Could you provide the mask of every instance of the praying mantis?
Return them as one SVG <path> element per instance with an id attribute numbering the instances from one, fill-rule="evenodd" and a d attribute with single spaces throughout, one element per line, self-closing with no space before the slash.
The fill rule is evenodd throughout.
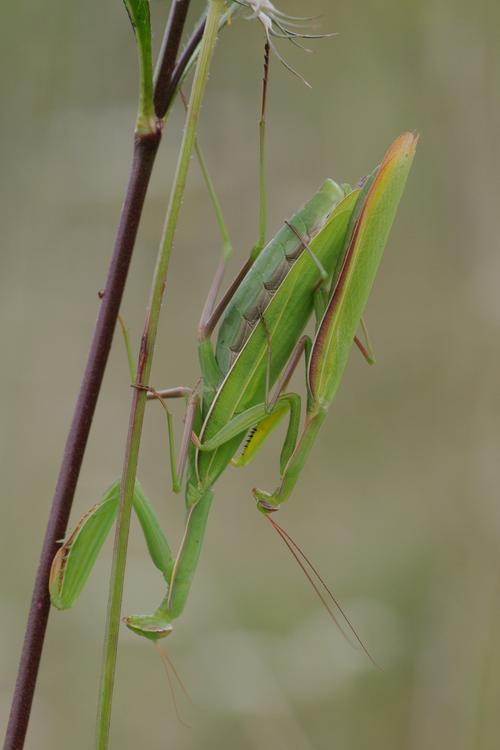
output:
<path id="1" fill-rule="evenodd" d="M 199 558 L 216 481 L 231 462 L 239 466 L 249 462 L 279 421 L 287 414 L 288 425 L 280 456 L 280 483 L 275 491 L 252 490 L 258 510 L 269 517 L 289 498 L 340 384 L 414 156 L 418 137 L 405 132 L 392 143 L 378 168 L 356 189 L 327 180 L 315 195 L 279 231 L 263 249 L 256 247 L 232 286 L 217 306 L 215 302 L 222 277 L 221 267 L 207 298 L 199 329 L 199 355 L 202 378 L 199 389 L 179 388 L 156 392 L 146 384 L 135 383 L 135 387 L 148 389 L 151 399 L 187 398 L 184 431 L 176 467 L 172 440 L 170 446 L 173 490 L 185 489 L 186 523 L 178 552 L 174 557 L 142 488 L 137 484 L 133 503 L 144 533 L 152 560 L 165 578 L 168 590 L 154 614 L 127 616 L 124 623 L 135 633 L 155 641 L 172 633 L 174 621 L 183 613 Z M 82 589 L 117 512 L 119 485 L 115 482 L 98 505 L 83 517 L 54 558 L 50 587 L 52 603 L 61 610 L 73 605 Z M 306 364 L 306 406 L 301 427 L 301 396 L 287 391 L 290 379 L 302 356 Z M 312 315 L 316 321 L 314 338 L 302 335 Z M 216 348 L 212 349 L 211 335 L 218 324 Z M 246 436 L 246 444 L 239 458 L 234 458 Z M 170 439 L 173 424 L 167 411 Z"/>

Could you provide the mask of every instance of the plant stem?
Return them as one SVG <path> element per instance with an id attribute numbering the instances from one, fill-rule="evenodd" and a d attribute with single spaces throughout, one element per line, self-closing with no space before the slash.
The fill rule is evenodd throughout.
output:
<path id="1" fill-rule="evenodd" d="M 164 230 L 152 283 L 150 299 L 138 361 L 137 370 L 138 383 L 147 383 L 150 375 L 162 301 L 164 293 L 170 257 L 196 135 L 197 125 L 225 0 L 209 0 L 206 23 L 192 87 L 185 128 L 167 212 Z M 108 748 L 111 711 L 126 558 L 133 493 L 135 483 L 146 401 L 146 391 L 134 388 L 125 457 L 122 477 L 120 506 L 116 530 L 107 618 L 100 694 L 98 707 L 96 747 L 100 750 Z"/>
<path id="2" fill-rule="evenodd" d="M 264 55 L 264 70 L 262 96 L 261 117 L 259 124 L 259 224 L 260 230 L 258 246 L 259 252 L 263 249 L 266 239 L 267 217 L 267 196 L 266 173 L 266 111 L 270 53 L 270 45 L 266 41 Z"/>
<path id="3" fill-rule="evenodd" d="M 59 546 L 59 540 L 65 536 L 68 521 L 93 417 L 111 345 L 145 197 L 161 136 L 160 130 L 153 136 L 135 138 L 133 160 L 106 282 L 105 295 L 101 303 L 84 374 L 67 440 L 47 525 L 36 576 L 6 736 L 4 750 L 22 750 L 29 722 L 50 607 L 48 588 L 49 573 L 53 557 Z M 163 55 L 155 88 L 155 106 L 158 117 L 163 117 L 170 104 L 180 79 L 199 43 L 203 30 L 203 22 L 197 27 L 180 58 L 175 64 L 190 0 L 176 0 L 172 4 L 162 49 Z"/>

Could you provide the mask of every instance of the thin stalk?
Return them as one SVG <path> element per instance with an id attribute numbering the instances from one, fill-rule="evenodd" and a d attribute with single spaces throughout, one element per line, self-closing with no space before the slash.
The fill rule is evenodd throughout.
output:
<path id="1" fill-rule="evenodd" d="M 208 170 L 207 164 L 200 146 L 198 140 L 196 140 L 194 146 L 195 151 L 202 175 L 206 185 L 215 215 L 217 224 L 223 241 L 223 256 L 224 260 L 228 259 L 232 252 L 232 245 L 219 201 L 215 189 L 212 179 Z"/>
<path id="2" fill-rule="evenodd" d="M 261 249 L 264 247 L 266 238 L 267 216 L 267 196 L 266 173 L 266 109 L 269 68 L 270 47 L 267 42 L 265 46 L 264 63 L 264 71 L 261 118 L 259 125 L 259 190 L 260 194 L 259 221 L 260 231 L 259 244 Z"/>
<path id="3" fill-rule="evenodd" d="M 232 252 L 232 245 L 227 227 L 213 181 L 209 172 L 207 163 L 197 137 L 194 143 L 194 149 L 196 156 L 209 196 L 215 214 L 216 220 L 223 243 L 223 259 L 227 260 L 230 256 Z M 188 103 L 182 89 L 179 89 L 180 97 L 187 112 Z"/>
<path id="4" fill-rule="evenodd" d="M 135 362 L 131 345 L 130 338 L 129 330 L 122 316 L 118 315 L 118 320 L 121 330 L 125 348 L 131 383 L 135 383 L 136 377 Z"/>
<path id="5" fill-rule="evenodd" d="M 225 0 L 210 0 L 204 33 L 193 82 L 183 138 L 169 203 L 163 235 L 153 279 L 149 306 L 138 360 L 137 373 L 138 383 L 147 383 L 150 375 L 162 301 L 164 293 L 170 257 L 186 182 L 190 160 L 193 150 L 199 116 Z M 108 746 L 112 701 L 126 557 L 132 503 L 147 394 L 143 389 L 134 389 L 121 488 L 120 506 L 116 530 L 109 598 L 100 693 L 97 720 L 97 750 L 105 750 Z"/>
<path id="6" fill-rule="evenodd" d="M 266 42 L 264 50 L 264 69 L 262 95 L 261 114 L 259 125 L 259 239 L 252 251 L 252 259 L 254 259 L 259 255 L 265 244 L 266 237 L 267 217 L 267 194 L 266 171 L 266 113 L 267 95 L 269 75 L 270 49 L 270 44 Z"/>
<path id="7" fill-rule="evenodd" d="M 160 128 L 154 134 L 135 137 L 133 159 L 106 282 L 104 298 L 101 302 L 87 361 L 66 443 L 43 543 L 34 586 L 4 746 L 4 750 L 22 750 L 26 737 L 50 608 L 48 581 L 52 560 L 66 531 L 75 491 L 111 345 L 146 194 L 161 135 Z M 176 61 L 190 0 L 175 0 L 172 4 L 164 36 L 162 59 L 155 87 L 155 105 L 157 116 L 162 118 L 175 95 L 178 83 L 198 45 L 203 32 L 204 22 L 198 25 L 177 63 Z"/>

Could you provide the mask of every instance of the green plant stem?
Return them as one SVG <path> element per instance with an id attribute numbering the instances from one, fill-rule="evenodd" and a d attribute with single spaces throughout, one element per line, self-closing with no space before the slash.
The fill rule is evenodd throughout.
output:
<path id="1" fill-rule="evenodd" d="M 122 334 L 123 339 L 126 352 L 128 366 L 131 379 L 131 383 L 136 383 L 136 366 L 130 341 L 130 337 L 128 328 L 122 316 L 118 314 L 118 320 Z"/>
<path id="2" fill-rule="evenodd" d="M 264 71 L 262 95 L 261 116 L 259 123 L 259 239 L 252 251 L 252 259 L 254 260 L 260 253 L 264 247 L 266 239 L 267 215 L 267 196 L 266 173 L 266 109 L 269 68 L 270 44 L 266 42 L 264 56 Z"/>
<path id="3" fill-rule="evenodd" d="M 137 383 L 147 383 L 150 375 L 161 307 L 166 281 L 169 262 L 195 139 L 199 116 L 224 4 L 224 0 L 210 0 L 206 24 L 192 87 L 185 128 L 169 203 L 163 235 L 153 279 L 149 306 L 137 366 Z M 146 401 L 146 392 L 140 389 L 134 389 L 121 487 L 120 506 L 116 530 L 111 576 L 97 721 L 96 747 L 100 750 L 106 750 L 108 746 L 110 722 L 125 568 L 133 492 L 135 483 Z"/>
<path id="4" fill-rule="evenodd" d="M 136 125 L 136 133 L 142 135 L 155 132 L 157 122 L 154 103 L 154 93 L 152 63 L 151 36 L 149 32 L 144 40 L 142 45 L 139 50 L 140 89 L 139 108 Z M 147 12 L 149 17 L 149 6 L 145 6 L 148 8 Z"/>
<path id="5" fill-rule="evenodd" d="M 140 77 L 139 86 L 139 104 L 136 125 L 136 133 L 139 137 L 155 133 L 157 126 L 154 98 L 153 71 L 151 39 L 151 22 L 149 4 L 148 0 L 124 0 L 124 4 L 128 14 L 135 36 L 138 55 Z"/>
<path id="6" fill-rule="evenodd" d="M 265 166 L 266 166 L 266 128 L 265 105 L 263 105 L 262 115 L 259 124 L 259 226 L 260 230 L 259 239 L 259 245 L 260 249 L 264 248 L 266 235 L 267 217 L 267 192 Z"/>
<path id="7" fill-rule="evenodd" d="M 232 253 L 232 245 L 227 227 L 211 176 L 208 170 L 207 164 L 198 141 L 196 138 L 194 147 L 202 175 L 206 185 L 210 200 L 212 204 L 216 219 L 223 243 L 223 256 L 226 261 Z"/>

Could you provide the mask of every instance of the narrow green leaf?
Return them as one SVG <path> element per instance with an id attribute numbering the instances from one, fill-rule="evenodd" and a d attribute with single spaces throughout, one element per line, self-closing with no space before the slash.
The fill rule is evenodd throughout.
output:
<path id="1" fill-rule="evenodd" d="M 153 96 L 154 89 L 153 82 L 153 72 L 152 53 L 150 12 L 148 0 L 123 0 L 125 7 L 134 30 L 139 57 L 140 79 L 139 109 L 136 127 L 137 134 L 147 134 L 156 131 L 156 121 Z"/>

